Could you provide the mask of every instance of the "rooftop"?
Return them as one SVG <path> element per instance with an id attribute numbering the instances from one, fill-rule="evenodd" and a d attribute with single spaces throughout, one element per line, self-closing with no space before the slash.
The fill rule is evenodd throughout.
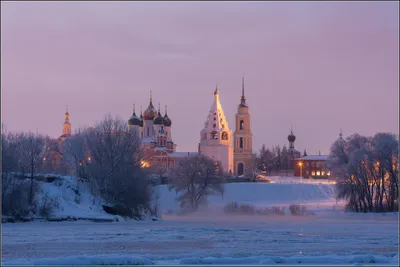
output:
<path id="1" fill-rule="evenodd" d="M 193 157 L 195 156 L 199 153 L 197 152 L 175 152 L 168 154 L 168 156 L 173 157 L 188 157 L 186 156 Z"/>

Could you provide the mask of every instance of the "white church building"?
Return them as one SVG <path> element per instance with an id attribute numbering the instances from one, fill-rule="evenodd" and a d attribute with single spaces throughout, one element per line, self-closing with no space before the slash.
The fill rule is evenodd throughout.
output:
<path id="1" fill-rule="evenodd" d="M 201 135 L 199 147 L 199 153 L 208 157 L 212 159 L 220 161 L 224 172 L 229 172 L 234 173 L 234 162 L 232 140 L 232 131 L 230 130 L 219 99 L 219 92 L 217 87 L 214 92 L 214 100 L 208 113 L 206 121 L 200 135 Z"/>

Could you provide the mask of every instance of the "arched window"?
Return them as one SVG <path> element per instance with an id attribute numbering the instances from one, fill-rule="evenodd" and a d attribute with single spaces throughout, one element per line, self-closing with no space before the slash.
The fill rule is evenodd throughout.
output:
<path id="1" fill-rule="evenodd" d="M 237 175 L 240 176 L 244 174 L 244 165 L 241 161 L 239 164 L 238 162 L 237 169 Z"/>
<path id="2" fill-rule="evenodd" d="M 222 140 L 228 140 L 228 133 L 224 131 L 223 133 L 222 131 Z"/>
<path id="3" fill-rule="evenodd" d="M 240 120 L 239 126 L 240 130 L 243 130 L 244 128 L 244 121 L 242 120 Z"/>
<path id="4" fill-rule="evenodd" d="M 214 131 L 212 132 L 211 133 L 211 139 L 213 140 L 217 140 L 218 138 L 218 132 Z"/>
<path id="5" fill-rule="evenodd" d="M 243 149 L 244 147 L 244 140 L 243 139 L 245 138 L 241 137 L 240 136 L 239 143 L 239 147 Z"/>

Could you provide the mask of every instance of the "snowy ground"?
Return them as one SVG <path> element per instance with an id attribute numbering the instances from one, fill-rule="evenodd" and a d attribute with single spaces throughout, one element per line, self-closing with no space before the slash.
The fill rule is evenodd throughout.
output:
<path id="1" fill-rule="evenodd" d="M 313 264 L 322 265 L 353 265 L 398 265 L 398 213 L 386 214 L 349 214 L 342 211 L 343 203 L 336 204 L 332 185 L 327 184 L 243 183 L 234 183 L 226 186 L 224 197 L 213 197 L 207 210 L 191 215 L 163 215 L 163 221 L 96 223 L 84 221 L 51 223 L 47 222 L 17 223 L 2 224 L 2 265 L 9 265 L 49 265 L 128 264 L 216 264 L 309 265 Z M 272 215 L 237 216 L 223 214 L 220 209 L 231 201 L 258 206 L 300 204 L 315 212 L 314 216 L 293 216 L 288 213 L 282 216 Z M 175 210 L 178 206 L 174 200 L 176 194 L 168 190 L 166 186 L 160 186 L 160 204 L 162 211 Z"/>

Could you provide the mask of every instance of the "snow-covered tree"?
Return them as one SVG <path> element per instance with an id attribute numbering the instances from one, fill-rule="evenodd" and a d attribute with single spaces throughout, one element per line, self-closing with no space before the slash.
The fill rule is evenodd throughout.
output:
<path id="1" fill-rule="evenodd" d="M 384 133 L 378 133 L 373 137 L 365 137 L 355 133 L 344 140 L 340 138 L 332 144 L 330 155 L 328 159 L 327 166 L 338 179 L 337 188 L 338 198 L 347 199 L 349 209 L 359 212 L 386 211 L 392 211 L 397 210 L 398 204 L 398 137 L 392 134 Z"/>
<path id="2" fill-rule="evenodd" d="M 198 209 L 201 204 L 205 204 L 209 195 L 223 195 L 225 178 L 223 174 L 222 169 L 219 162 L 216 162 L 209 158 L 198 154 L 196 157 L 191 157 L 181 160 L 169 179 L 169 186 L 170 190 L 173 189 L 177 192 L 178 199 L 183 209 L 194 211 Z"/>

